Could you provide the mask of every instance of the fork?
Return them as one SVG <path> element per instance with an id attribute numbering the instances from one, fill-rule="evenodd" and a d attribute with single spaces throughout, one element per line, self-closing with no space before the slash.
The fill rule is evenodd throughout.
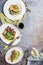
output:
<path id="1" fill-rule="evenodd" d="M 26 12 L 30 12 L 32 11 L 28 8 L 26 0 L 24 3 L 26 8 Z"/>

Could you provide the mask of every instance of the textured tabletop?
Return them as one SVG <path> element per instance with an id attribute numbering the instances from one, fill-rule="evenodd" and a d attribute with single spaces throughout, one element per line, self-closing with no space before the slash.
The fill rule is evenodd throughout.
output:
<path id="1" fill-rule="evenodd" d="M 39 46 L 43 45 L 42 42 L 43 44 L 43 0 L 23 0 L 25 2 L 26 1 L 28 6 L 29 9 L 30 7 L 31 13 L 27 12 L 25 15 L 24 19 L 22 21 L 24 24 L 24 28 L 22 29 L 17 28 L 20 30 L 20 31 L 22 35 L 22 36 L 21 40 L 17 46 L 21 47 L 24 51 L 30 47 L 33 46 Z M 0 12 L 2 12 L 3 8 L 3 6 L 6 0 L 0 0 Z M 40 65 L 40 63 L 38 62 L 34 62 L 33 64 L 33 61 L 31 65 Z M 3 45 L 5 44 L 0 40 L 0 44 Z M 6 64 L 2 63 L 4 64 L 3 65 L 8 65 Z M 3 64 L 0 63 L 0 64 L 1 65 Z M 2 62 L 2 60 L 0 61 L 1 62 Z M 42 62 L 41 64 L 43 65 Z M 0 24 L 1 26 L 1 22 Z M 17 65 L 19 65 L 18 63 Z M 1 49 L 1 48 L 0 47 L 0 49 Z M 0 56 L 0 58 L 1 58 L 1 57 Z"/>

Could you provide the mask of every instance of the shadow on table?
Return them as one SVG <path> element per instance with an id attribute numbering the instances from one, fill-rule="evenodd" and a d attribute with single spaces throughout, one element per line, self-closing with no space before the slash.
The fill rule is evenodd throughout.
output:
<path id="1" fill-rule="evenodd" d="M 11 65 L 7 63 L 6 64 L 5 57 L 4 56 L 0 55 L 0 65 Z"/>

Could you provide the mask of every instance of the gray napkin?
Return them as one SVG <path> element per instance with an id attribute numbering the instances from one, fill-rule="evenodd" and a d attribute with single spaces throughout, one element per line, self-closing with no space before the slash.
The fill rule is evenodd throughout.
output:
<path id="1" fill-rule="evenodd" d="M 41 52 L 40 51 L 39 57 L 35 58 L 34 59 L 31 55 L 27 57 L 27 61 L 26 65 L 42 65 L 43 63 L 43 53 Z"/>

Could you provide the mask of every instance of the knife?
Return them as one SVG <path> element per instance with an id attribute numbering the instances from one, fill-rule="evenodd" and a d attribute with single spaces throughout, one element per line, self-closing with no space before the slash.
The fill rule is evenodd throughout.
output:
<path id="1" fill-rule="evenodd" d="M 5 46 L 0 45 L 2 47 L 4 48 L 0 51 L 1 54 L 7 50 L 8 48 L 12 46 L 12 44 L 14 41 L 19 39 L 22 35 L 17 36 L 9 45 L 3 45 Z"/>
<path id="2" fill-rule="evenodd" d="M 19 39 L 22 35 L 18 36 L 7 46 L 11 46 L 14 41 Z"/>

